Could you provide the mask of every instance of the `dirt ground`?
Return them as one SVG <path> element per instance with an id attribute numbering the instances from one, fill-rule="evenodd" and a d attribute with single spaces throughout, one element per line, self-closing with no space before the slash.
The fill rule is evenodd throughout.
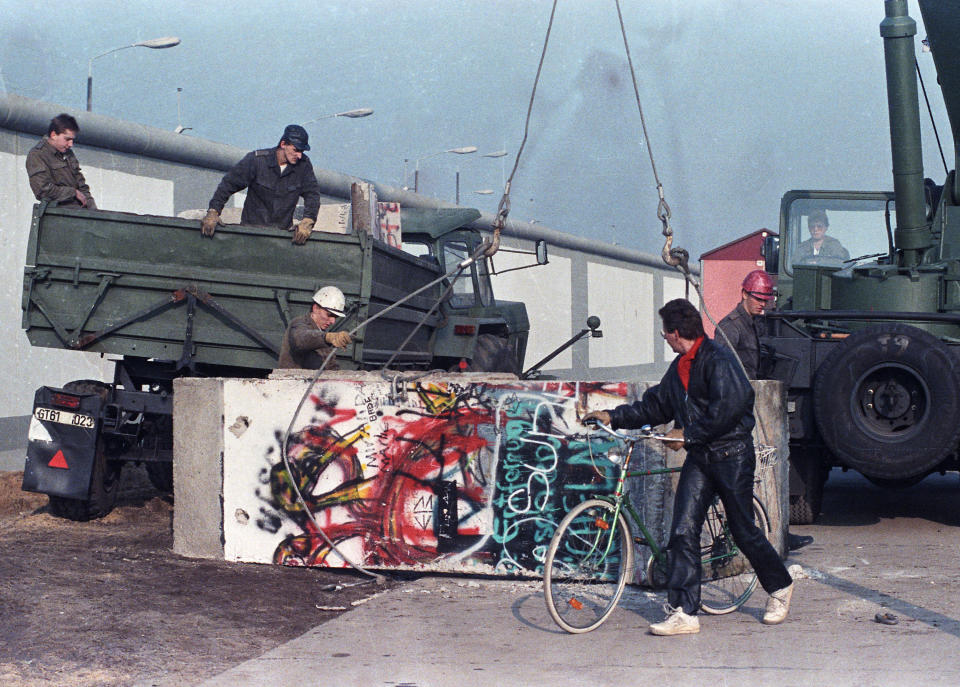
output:
<path id="1" fill-rule="evenodd" d="M 98 686 L 194 684 L 291 639 L 353 607 L 357 602 L 398 583 L 390 581 L 379 585 L 356 573 L 186 559 L 172 553 L 172 499 L 153 489 L 140 469 L 125 468 L 118 507 L 105 518 L 84 524 L 56 518 L 47 511 L 47 496 L 20 491 L 22 472 L 0 472 L 0 685 L 7 687 L 42 685 Z"/>

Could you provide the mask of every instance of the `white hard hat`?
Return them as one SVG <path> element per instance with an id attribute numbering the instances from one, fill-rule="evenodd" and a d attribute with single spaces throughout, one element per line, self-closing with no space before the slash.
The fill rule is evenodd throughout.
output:
<path id="1" fill-rule="evenodd" d="M 340 317 L 344 316 L 345 302 L 345 297 L 341 290 L 333 286 L 325 286 L 317 291 L 312 298 L 314 302 L 334 315 Z"/>

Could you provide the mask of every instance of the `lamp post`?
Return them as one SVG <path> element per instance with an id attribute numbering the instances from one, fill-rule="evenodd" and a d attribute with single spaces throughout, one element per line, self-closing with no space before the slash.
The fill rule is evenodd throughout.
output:
<path id="1" fill-rule="evenodd" d="M 340 117 L 353 118 L 362 118 L 373 114 L 374 110 L 370 108 L 360 108 L 351 110 L 323 115 L 303 123 L 304 125 L 313 123 L 324 119 Z"/>
<path id="2" fill-rule="evenodd" d="M 182 134 L 186 131 L 192 129 L 192 127 L 184 127 L 181 122 L 181 99 L 182 87 L 177 87 L 177 119 L 178 123 L 174 131 L 177 134 Z"/>
<path id="3" fill-rule="evenodd" d="M 447 153 L 460 155 L 473 153 L 477 151 L 477 146 L 462 146 L 464 147 L 452 148 L 436 152 L 416 160 L 415 171 L 415 179 L 414 192 L 418 192 L 419 168 L 420 162 Z M 459 200 L 459 170 L 457 173 L 457 197 Z"/>
<path id="4" fill-rule="evenodd" d="M 92 108 L 92 66 L 94 60 L 120 50 L 137 47 L 144 47 L 154 49 L 161 49 L 173 47 L 180 44 L 181 41 L 179 37 L 169 36 L 142 41 L 136 43 L 115 48 L 90 58 L 88 64 L 87 93 L 87 99 L 86 110 L 89 112 Z"/>

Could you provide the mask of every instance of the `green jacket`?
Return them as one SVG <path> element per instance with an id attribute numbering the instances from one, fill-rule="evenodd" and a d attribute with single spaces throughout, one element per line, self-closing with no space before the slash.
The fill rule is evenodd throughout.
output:
<path id="1" fill-rule="evenodd" d="M 60 154 L 49 142 L 49 138 L 45 135 L 28 154 L 26 160 L 26 167 L 32 191 L 38 200 L 55 200 L 61 205 L 81 205 L 74 194 L 79 189 L 88 199 L 87 209 L 97 209 L 89 188 L 80 169 L 79 163 L 72 150 Z"/>

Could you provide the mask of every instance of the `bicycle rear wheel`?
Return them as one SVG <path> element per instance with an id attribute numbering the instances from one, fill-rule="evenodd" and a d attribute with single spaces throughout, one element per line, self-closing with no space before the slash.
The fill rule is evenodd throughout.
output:
<path id="1" fill-rule="evenodd" d="M 551 541 L 544 567 L 544 594 L 548 611 L 558 625 L 570 633 L 590 632 L 604 622 L 614 609 L 633 570 L 634 559 L 630 531 L 622 512 L 614 519 L 614 506 L 608 502 L 594 499 L 579 504 L 564 517 Z"/>
<path id="2" fill-rule="evenodd" d="M 726 515 L 719 498 L 709 509 L 701 534 L 702 569 L 701 596 L 701 609 L 707 614 L 720 615 L 730 613 L 745 603 L 757 586 L 757 577 L 746 557 L 735 544 L 726 521 Z M 771 532 L 765 508 L 755 495 L 753 499 L 754 521 L 768 540 Z"/>

